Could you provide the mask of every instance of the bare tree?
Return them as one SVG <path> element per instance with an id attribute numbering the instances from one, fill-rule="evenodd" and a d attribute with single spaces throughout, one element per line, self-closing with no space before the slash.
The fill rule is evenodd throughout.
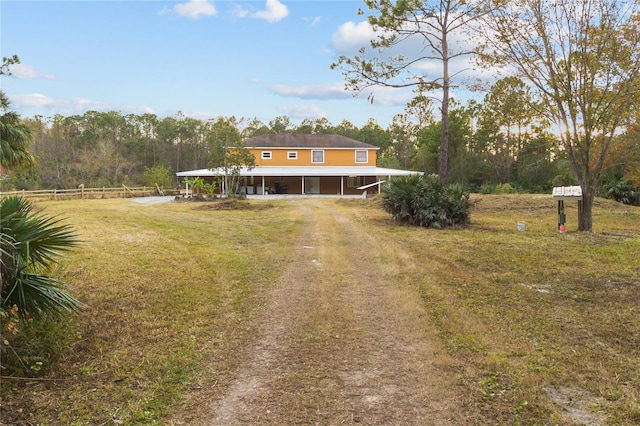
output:
<path id="1" fill-rule="evenodd" d="M 640 17 L 638 11 L 640 3 L 636 0 L 571 0 L 565 1 L 531 0 L 506 1 L 490 0 L 492 9 L 480 27 L 486 36 L 483 57 L 488 63 L 511 67 L 534 87 L 548 118 L 555 124 L 583 193 L 579 217 L 579 230 L 592 231 L 592 208 L 597 186 L 610 146 L 629 111 L 629 106 L 637 95 L 640 77 Z"/>
<path id="2" fill-rule="evenodd" d="M 365 0 L 366 5 L 372 14 L 368 16 L 368 21 L 379 36 L 370 42 L 372 49 L 380 53 L 386 50 L 392 52 L 398 47 L 415 42 L 422 43 L 415 57 L 393 56 L 383 59 L 371 55 L 364 47 L 360 49 L 359 54 L 352 58 L 341 56 L 337 63 L 332 64 L 332 68 L 342 68 L 346 81 L 346 87 L 357 94 L 369 87 L 380 86 L 399 88 L 414 87 L 419 94 L 435 90 L 442 90 L 440 113 L 442 121 L 441 139 L 439 155 L 439 176 L 442 183 L 448 180 L 449 114 L 450 92 L 452 85 L 450 71 L 451 60 L 473 54 L 473 50 L 464 45 L 455 43 L 454 35 L 461 34 L 463 29 L 482 13 L 478 2 L 463 0 L 412 0 L 393 2 L 389 0 Z M 438 60 L 442 67 L 439 75 L 433 76 L 421 70 L 421 65 Z"/>

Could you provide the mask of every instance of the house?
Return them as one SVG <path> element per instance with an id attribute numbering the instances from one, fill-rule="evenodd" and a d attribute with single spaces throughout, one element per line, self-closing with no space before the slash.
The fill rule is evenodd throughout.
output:
<path id="1" fill-rule="evenodd" d="M 415 174 L 419 172 L 376 167 L 378 147 L 339 135 L 311 134 L 266 134 L 244 140 L 244 146 L 254 155 L 256 167 L 241 167 L 242 184 L 241 191 L 247 194 L 329 194 L 340 195 L 361 194 L 365 191 L 370 192 L 379 192 L 381 183 L 395 176 L 403 176 Z M 200 177 L 207 180 L 225 176 L 225 168 L 177 172 L 178 178 L 191 178 Z"/>

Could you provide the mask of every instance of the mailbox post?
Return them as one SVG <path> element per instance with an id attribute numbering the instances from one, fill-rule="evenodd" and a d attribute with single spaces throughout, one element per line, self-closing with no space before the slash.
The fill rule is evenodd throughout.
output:
<path id="1" fill-rule="evenodd" d="M 577 199 L 579 212 L 582 206 L 582 190 L 580 186 L 566 186 L 564 187 L 554 187 L 552 193 L 554 200 L 558 200 L 558 230 L 561 232 L 566 232 L 566 216 L 564 204 L 564 201 L 570 199 Z"/>

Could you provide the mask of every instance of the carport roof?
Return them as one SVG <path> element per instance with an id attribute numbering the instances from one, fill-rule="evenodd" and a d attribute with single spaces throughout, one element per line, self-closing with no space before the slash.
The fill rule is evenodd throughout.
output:
<path id="1" fill-rule="evenodd" d="M 266 177 L 287 177 L 300 176 L 315 177 L 338 176 L 406 176 L 418 174 L 423 174 L 422 172 L 394 169 L 365 166 L 312 166 L 308 167 L 298 166 L 258 166 L 251 169 L 245 167 L 241 167 L 239 175 L 243 176 Z M 179 172 L 175 174 L 179 177 L 202 177 L 225 176 L 224 168 L 218 168 L 216 169 L 203 169 Z"/>

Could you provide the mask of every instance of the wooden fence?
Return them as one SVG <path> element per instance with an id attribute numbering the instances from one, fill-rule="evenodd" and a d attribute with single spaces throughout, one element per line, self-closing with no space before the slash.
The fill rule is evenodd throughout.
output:
<path id="1" fill-rule="evenodd" d="M 4 192 L 0 191 L 0 198 L 16 195 L 28 198 L 57 200 L 72 199 L 89 199 L 112 198 L 130 198 L 165 195 L 180 195 L 180 189 L 162 189 L 158 187 L 129 187 L 125 186 L 113 188 L 85 188 L 82 184 L 78 188 L 70 189 L 56 189 L 28 191 L 24 190 L 18 191 L 8 191 Z"/>

